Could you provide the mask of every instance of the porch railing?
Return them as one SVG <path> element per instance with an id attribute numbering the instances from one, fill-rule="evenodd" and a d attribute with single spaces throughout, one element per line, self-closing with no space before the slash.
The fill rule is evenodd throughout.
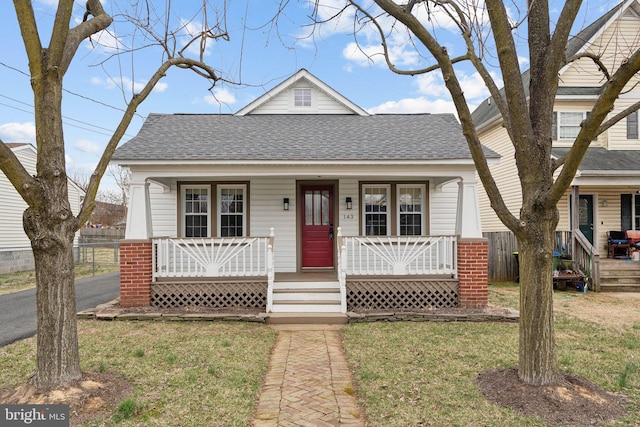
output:
<path id="1" fill-rule="evenodd" d="M 273 277 L 273 249 L 274 237 L 272 229 L 270 237 L 247 237 L 201 238 L 186 239 L 178 238 L 153 238 L 153 281 L 159 278 L 196 277 L 244 277 L 267 276 L 267 280 Z"/>
<path id="2" fill-rule="evenodd" d="M 575 243 L 573 250 L 573 262 L 575 266 L 587 276 L 589 281 L 588 284 L 589 290 L 599 291 L 600 287 L 600 267 L 599 252 L 589 241 L 579 229 L 573 231 L 573 236 Z"/>
<path id="3" fill-rule="evenodd" d="M 356 236 L 352 237 L 342 236 L 339 229 L 340 238 L 339 249 L 339 258 L 341 270 L 347 275 L 450 275 L 457 278 L 457 269 L 456 250 L 457 240 L 456 236 Z"/>

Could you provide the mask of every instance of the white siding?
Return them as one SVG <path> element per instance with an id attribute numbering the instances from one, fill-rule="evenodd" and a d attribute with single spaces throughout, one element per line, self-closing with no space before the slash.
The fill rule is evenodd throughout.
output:
<path id="1" fill-rule="evenodd" d="M 0 234 L 0 248 L 23 247 L 30 247 L 30 242 L 23 229 L 22 216 L 27 206 L 5 175 L 0 170 L 0 193 L 2 201 L 0 204 Z M 30 161 L 23 156 L 19 156 L 20 160 L 26 165 L 30 173 L 35 173 L 35 157 L 34 155 L 33 167 L 30 167 Z"/>
<path id="2" fill-rule="evenodd" d="M 637 48 L 638 41 L 637 36 L 640 31 L 640 20 L 629 9 L 626 15 L 609 26 L 586 51 L 601 56 L 601 60 L 612 73 L 620 66 L 621 61 L 626 60 Z M 561 76 L 561 86 L 576 86 L 589 87 L 600 86 L 605 83 L 602 73 L 591 59 L 582 58 L 567 69 Z"/>
<path id="3" fill-rule="evenodd" d="M 296 272 L 296 214 L 297 210 L 295 180 L 290 178 L 266 178 L 251 181 L 250 188 L 250 224 L 252 236 L 268 236 L 272 227 L 275 229 L 275 267 L 277 272 Z M 283 200 L 286 196 L 290 201 L 289 211 L 283 211 Z"/>
<path id="4" fill-rule="evenodd" d="M 441 187 L 441 190 L 436 190 L 434 185 L 430 184 L 429 192 L 430 198 L 429 209 L 430 207 L 430 227 L 429 234 L 436 235 L 453 235 L 456 231 L 457 205 L 459 186 L 457 182 L 451 182 Z"/>
<path id="5" fill-rule="evenodd" d="M 481 140 L 484 145 L 500 154 L 501 158 L 499 164 L 490 166 L 491 171 L 494 178 L 505 203 L 513 215 L 519 215 L 519 211 L 521 206 L 521 191 L 514 157 L 515 151 L 506 131 L 503 127 L 498 126 L 493 128 L 481 136 Z M 478 194 L 482 227 L 483 232 L 500 231 L 508 230 L 498 218 L 490 204 L 485 190 L 478 177 Z"/>
<path id="6" fill-rule="evenodd" d="M 170 191 L 165 191 L 163 187 L 157 184 L 151 183 L 149 186 L 149 195 L 152 217 L 152 235 L 155 237 L 177 237 L 177 191 L 174 185 Z"/>
<path id="7" fill-rule="evenodd" d="M 347 179 L 341 179 L 339 186 L 339 217 L 337 223 L 341 228 L 343 236 L 356 236 L 361 234 L 359 230 L 360 219 L 359 216 L 359 187 L 358 180 L 353 178 L 349 178 Z M 346 197 L 352 197 L 352 209 L 347 211 L 346 207 Z"/>
<path id="8" fill-rule="evenodd" d="M 627 120 L 623 119 L 613 126 L 607 131 L 609 135 L 609 144 L 608 149 L 613 150 L 640 150 L 640 139 L 627 139 Z M 608 115 L 611 117 L 623 110 L 632 104 L 638 101 L 638 98 L 628 98 L 619 98 L 616 102 L 614 110 Z"/>
<path id="9" fill-rule="evenodd" d="M 301 79 L 289 88 L 282 91 L 265 103 L 252 111 L 251 114 L 353 114 L 353 111 L 349 109 L 328 94 L 305 79 Z M 312 92 L 312 107 L 294 107 L 293 102 L 293 93 L 296 88 L 311 88 Z"/>

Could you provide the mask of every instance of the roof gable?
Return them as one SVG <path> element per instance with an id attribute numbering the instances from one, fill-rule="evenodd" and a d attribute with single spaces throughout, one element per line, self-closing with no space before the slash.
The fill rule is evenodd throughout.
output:
<path id="1" fill-rule="evenodd" d="M 288 98 L 288 92 L 300 87 L 306 87 L 314 89 L 318 97 L 323 99 L 330 104 L 329 108 L 314 108 L 305 111 L 301 109 L 300 114 L 327 114 L 329 110 L 332 112 L 328 114 L 353 114 L 363 116 L 369 115 L 366 111 L 327 85 L 305 69 L 301 69 L 293 75 L 235 113 L 236 116 L 242 116 L 256 114 L 264 114 L 268 110 L 269 104 L 276 104 L 280 98 L 280 103 L 285 105 L 285 110 L 280 106 L 276 107 L 273 113 L 282 114 L 298 114 L 291 110 L 287 110 L 288 100 L 283 98 Z"/>
<path id="2" fill-rule="evenodd" d="M 606 30 L 619 19 L 626 16 L 631 16 L 636 17 L 640 16 L 640 0 L 624 0 L 592 23 L 570 39 L 567 43 L 565 54 L 568 57 L 584 52 L 592 45 L 593 45 L 602 34 Z M 482 128 L 493 122 L 499 121 L 501 117 L 497 107 L 491 96 L 482 102 L 472 113 L 472 118 L 477 128 Z M 593 87 L 559 86 L 556 96 L 597 96 L 603 87 Z M 530 72 L 527 70 L 521 74 L 524 88 L 528 98 L 529 95 L 529 88 Z M 573 64 L 568 64 L 560 70 L 560 76 L 569 70 Z M 504 97 L 504 89 L 501 89 L 501 93 Z"/>

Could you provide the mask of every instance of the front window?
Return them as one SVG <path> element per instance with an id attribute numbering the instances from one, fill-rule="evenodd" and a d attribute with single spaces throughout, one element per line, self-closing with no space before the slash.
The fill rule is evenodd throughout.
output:
<path id="1" fill-rule="evenodd" d="M 184 213 L 184 237 L 208 237 L 210 225 L 210 201 L 209 192 L 210 190 L 208 186 L 197 186 L 193 187 L 183 187 Z"/>
<path id="2" fill-rule="evenodd" d="M 364 216 L 364 221 L 365 235 L 380 236 L 384 236 L 389 234 L 389 204 L 390 186 L 386 185 L 381 186 L 363 186 Z"/>
<path id="3" fill-rule="evenodd" d="M 398 235 L 422 235 L 424 211 L 424 185 L 398 185 L 397 188 L 399 228 Z"/>
<path id="4" fill-rule="evenodd" d="M 580 124 L 581 124 L 585 117 L 585 112 L 559 112 L 558 119 L 558 135 L 560 140 L 574 140 L 577 136 L 581 128 Z"/>
<path id="5" fill-rule="evenodd" d="M 219 219 L 220 228 L 219 233 L 220 237 L 244 236 L 245 224 L 245 186 L 222 186 L 218 187 Z"/>

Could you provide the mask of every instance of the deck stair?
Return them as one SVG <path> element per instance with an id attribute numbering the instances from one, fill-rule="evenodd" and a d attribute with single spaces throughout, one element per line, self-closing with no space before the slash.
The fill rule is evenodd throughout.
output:
<path id="1" fill-rule="evenodd" d="M 627 259 L 604 259 L 600 258 L 600 287 L 599 291 L 608 292 L 640 292 L 640 262 Z"/>
<path id="2" fill-rule="evenodd" d="M 341 312 L 341 307 L 339 281 L 275 281 L 273 291 L 273 304 L 272 311 L 267 319 L 268 323 L 289 323 L 318 323 L 327 324 L 346 323 L 347 318 L 345 314 Z"/>

